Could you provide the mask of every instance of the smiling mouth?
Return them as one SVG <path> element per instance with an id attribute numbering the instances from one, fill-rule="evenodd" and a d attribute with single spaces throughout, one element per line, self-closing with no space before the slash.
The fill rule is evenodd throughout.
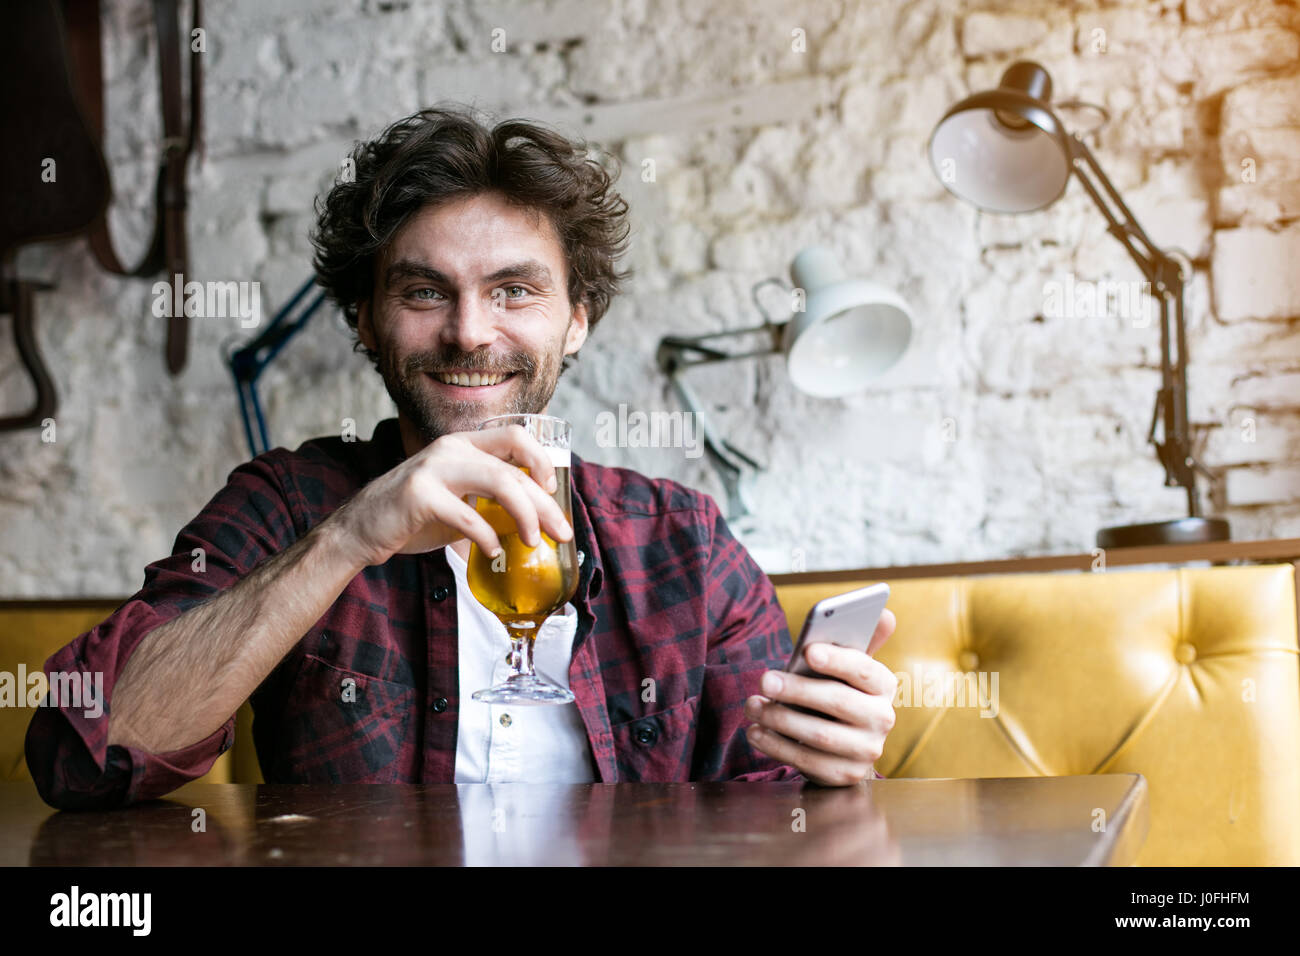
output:
<path id="1" fill-rule="evenodd" d="M 443 384 L 464 387 L 481 387 L 497 385 L 513 377 L 514 373 L 453 373 L 429 372 L 428 374 L 436 380 Z"/>

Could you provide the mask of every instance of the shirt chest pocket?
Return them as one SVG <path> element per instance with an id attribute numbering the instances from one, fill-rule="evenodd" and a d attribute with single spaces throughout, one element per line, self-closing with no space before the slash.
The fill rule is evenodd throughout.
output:
<path id="1" fill-rule="evenodd" d="M 414 720 L 415 688 L 336 667 L 313 655 L 307 653 L 293 684 L 285 716 L 280 781 L 295 783 L 369 783 L 398 782 L 415 778 L 408 739 Z"/>
<path id="2" fill-rule="evenodd" d="M 620 781 L 673 782 L 689 780 L 695 741 L 697 718 L 700 705 L 700 695 L 694 695 L 661 711 L 616 724 L 611 727 L 619 768 Z"/>

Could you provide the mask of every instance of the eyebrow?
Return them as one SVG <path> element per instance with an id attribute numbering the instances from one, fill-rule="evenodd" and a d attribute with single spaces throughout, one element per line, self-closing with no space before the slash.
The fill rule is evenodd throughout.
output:
<path id="1" fill-rule="evenodd" d="M 492 283 L 511 278 L 523 279 L 544 286 L 550 286 L 553 281 L 549 268 L 537 260 L 529 259 L 508 264 L 483 277 L 483 281 Z M 420 261 L 411 259 L 401 259 L 392 263 L 385 271 L 385 284 L 392 285 L 407 278 L 421 278 L 444 285 L 452 285 L 451 280 L 446 274 Z"/>

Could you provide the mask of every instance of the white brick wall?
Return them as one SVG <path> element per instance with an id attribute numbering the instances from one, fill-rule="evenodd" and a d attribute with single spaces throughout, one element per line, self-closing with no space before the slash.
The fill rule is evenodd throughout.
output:
<path id="1" fill-rule="evenodd" d="M 652 359 L 659 336 L 755 324 L 748 290 L 812 241 L 829 243 L 848 270 L 897 287 L 917 312 L 913 349 L 891 373 L 845 401 L 820 401 L 794 391 L 776 359 L 697 372 L 692 381 L 733 443 L 774 466 L 755 482 L 759 521 L 747 540 L 771 570 L 939 561 L 1090 549 L 1099 526 L 1182 516 L 1183 491 L 1168 488 L 1145 439 L 1158 379 L 1158 330 L 1113 317 L 1045 317 L 1045 283 L 1141 280 L 1077 183 L 1053 208 L 1019 218 L 983 215 L 945 193 L 923 154 L 933 123 L 956 99 L 993 84 L 1013 58 L 1038 58 L 1052 73 L 1057 97 L 1104 102 L 1113 120 L 1088 141 L 1151 235 L 1190 254 L 1199 270 L 1189 292 L 1192 420 L 1205 462 L 1221 474 L 1208 509 L 1232 520 L 1237 538 L 1300 535 L 1300 181 L 1300 10 L 1276 0 L 1199 0 L 1069 5 L 985 0 L 669 3 L 240 0 L 207 6 L 205 154 L 193 164 L 190 237 L 194 278 L 261 281 L 268 315 L 309 272 L 311 204 L 354 139 L 443 97 L 558 123 L 619 153 L 635 227 L 630 261 L 640 273 L 559 387 L 552 409 L 578 424 L 578 453 L 722 493 L 705 460 L 674 451 L 596 447 L 595 416 L 622 403 L 645 410 L 677 408 Z M 149 315 L 149 283 L 105 276 L 80 244 L 59 243 L 23 252 L 23 274 L 57 279 L 58 291 L 39 296 L 39 339 L 61 392 L 55 443 L 34 430 L 0 435 L 0 596 L 124 594 L 246 455 L 233 387 L 219 359 L 223 345 L 246 335 L 233 320 L 195 319 L 189 367 L 175 380 L 163 370 L 163 324 Z M 290 447 L 354 418 L 363 437 L 392 409 L 383 388 L 334 315 L 322 316 L 262 380 L 275 442 Z M 147 5 L 123 0 L 105 5 L 109 152 L 119 199 L 112 216 L 127 255 L 146 239 L 159 120 Z M 8 338 L 0 349 L 0 400 L 8 413 L 31 399 Z M 656 181 L 640 181 L 640 161 L 655 159 Z M 491 52 L 493 30 L 505 30 L 506 52 Z"/>
<path id="2" fill-rule="evenodd" d="M 1215 280 L 1215 307 L 1219 319 L 1228 322 L 1246 318 L 1285 319 L 1296 315 L 1300 294 L 1300 225 L 1279 228 L 1249 227 L 1221 230 L 1216 234 L 1212 270 Z"/>

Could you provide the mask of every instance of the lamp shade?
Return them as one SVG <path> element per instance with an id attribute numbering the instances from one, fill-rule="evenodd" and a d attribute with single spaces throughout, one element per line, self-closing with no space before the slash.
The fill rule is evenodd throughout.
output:
<path id="1" fill-rule="evenodd" d="M 931 165 L 943 185 L 956 196 L 985 210 L 1002 213 L 1023 213 L 1047 206 L 1063 194 L 1071 174 L 1072 160 L 1065 129 L 1048 105 L 1051 83 L 1046 71 L 1036 63 L 1020 62 L 1007 69 L 997 89 L 980 92 L 956 104 L 941 119 L 933 132 L 928 149 Z"/>
<path id="2" fill-rule="evenodd" d="M 792 262 L 791 276 L 795 286 L 805 291 L 805 309 L 795 313 L 784 328 L 782 345 L 791 382 L 799 389 L 816 397 L 839 397 L 861 389 L 872 378 L 885 372 L 901 358 L 910 342 L 912 323 L 907 303 L 891 290 L 870 281 L 847 278 L 831 251 L 819 245 L 802 250 Z"/>

